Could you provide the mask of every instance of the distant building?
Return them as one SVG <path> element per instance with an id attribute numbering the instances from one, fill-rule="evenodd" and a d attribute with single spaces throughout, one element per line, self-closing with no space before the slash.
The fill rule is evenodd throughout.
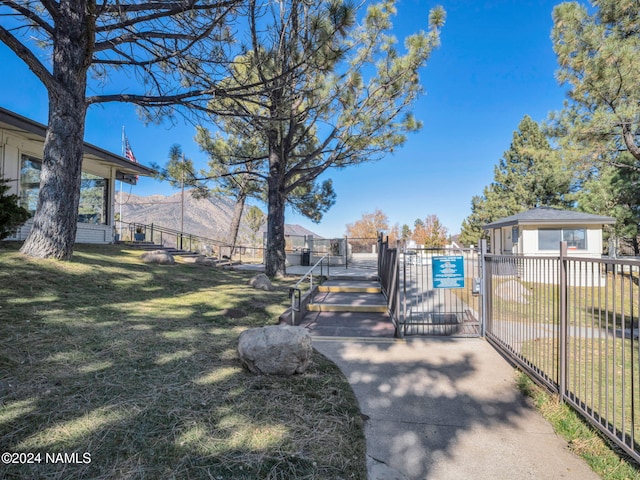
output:
<path id="1" fill-rule="evenodd" d="M 490 250 L 492 254 L 515 257 L 496 261 L 493 266 L 495 274 L 517 277 L 526 282 L 552 284 L 559 282 L 558 261 L 548 260 L 559 255 L 561 241 L 567 242 L 567 256 L 601 258 L 603 251 L 602 230 L 604 226 L 614 224 L 615 218 L 547 207 L 538 207 L 488 224 L 483 227 L 489 234 Z M 569 285 L 580 286 L 604 286 L 606 281 L 606 269 L 604 263 L 578 262 L 569 262 L 567 274 Z"/>
<path id="2" fill-rule="evenodd" d="M 114 238 L 115 212 L 115 185 L 117 180 L 135 184 L 137 176 L 150 176 L 154 174 L 154 170 L 85 142 L 82 169 L 82 180 L 76 243 L 111 243 Z M 36 207 L 39 189 L 46 126 L 0 107 L 0 175 L 10 181 L 11 191 L 8 193 L 18 195 L 21 205 L 34 213 Z M 32 227 L 32 221 L 28 220 L 9 240 L 24 240 Z"/>
<path id="3" fill-rule="evenodd" d="M 591 256 L 600 257 L 603 252 L 602 232 L 603 226 L 614 224 L 615 218 L 547 207 L 539 207 L 500 219 L 484 226 L 483 229 L 488 231 L 491 252 L 500 255 L 550 255 L 559 253 L 559 246 L 561 241 L 567 241 L 569 253 L 584 256 Z"/>

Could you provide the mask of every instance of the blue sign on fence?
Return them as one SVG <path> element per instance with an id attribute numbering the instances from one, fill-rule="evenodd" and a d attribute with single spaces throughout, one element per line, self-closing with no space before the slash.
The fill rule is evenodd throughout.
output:
<path id="1" fill-rule="evenodd" d="M 464 265 L 464 256 L 441 256 L 432 258 L 433 288 L 464 288 L 465 284 Z"/>

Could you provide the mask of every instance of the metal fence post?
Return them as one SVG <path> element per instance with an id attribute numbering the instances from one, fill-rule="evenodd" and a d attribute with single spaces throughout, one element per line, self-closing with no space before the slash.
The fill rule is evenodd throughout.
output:
<path id="1" fill-rule="evenodd" d="M 560 330 L 559 335 L 559 392 L 561 400 L 564 400 L 566 394 L 567 370 L 567 279 L 567 242 L 560 242 L 559 273 L 559 326 Z"/>
<path id="2" fill-rule="evenodd" d="M 345 264 L 345 269 L 348 269 L 348 238 L 346 235 L 344 238 L 344 246 Z"/>
<path id="3" fill-rule="evenodd" d="M 393 269 L 394 273 L 395 283 L 395 313 L 397 321 L 399 333 L 398 338 L 404 338 L 404 329 L 399 326 L 404 324 L 404 317 L 403 319 L 404 312 L 402 312 L 401 303 L 401 297 L 399 285 L 400 281 L 400 241 L 396 241 L 395 257 Z"/>
<path id="4" fill-rule="evenodd" d="M 487 316 L 488 311 L 487 306 L 487 291 L 485 282 L 486 270 L 485 257 L 487 253 L 487 243 L 486 239 L 480 239 L 479 244 L 480 260 L 479 258 L 480 272 L 480 285 L 481 307 L 481 316 L 480 333 L 481 337 L 485 337 L 486 330 Z"/>

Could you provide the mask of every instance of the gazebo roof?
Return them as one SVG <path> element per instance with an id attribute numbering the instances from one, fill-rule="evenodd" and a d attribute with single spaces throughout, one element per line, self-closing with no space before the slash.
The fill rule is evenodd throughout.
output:
<path id="1" fill-rule="evenodd" d="M 533 209 L 500 219 L 483 226 L 485 230 L 504 227 L 522 225 L 550 225 L 554 226 L 567 225 L 599 225 L 614 224 L 617 220 L 612 217 L 597 215 L 575 211 L 565 210 L 549 207 L 538 207 Z"/>

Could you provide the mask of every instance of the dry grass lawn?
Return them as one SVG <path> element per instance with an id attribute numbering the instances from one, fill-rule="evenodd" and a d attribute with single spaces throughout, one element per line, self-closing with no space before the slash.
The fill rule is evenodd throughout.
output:
<path id="1" fill-rule="evenodd" d="M 16 244 L 0 243 L 0 450 L 14 453 L 12 460 L 34 460 L 28 464 L 0 464 L 0 478 L 7 479 L 306 479 L 366 479 L 365 444 L 357 402 L 347 382 L 336 366 L 317 353 L 308 373 L 288 378 L 255 376 L 242 369 L 236 354 L 238 336 L 243 329 L 274 323 L 288 304 L 287 289 L 292 282 L 276 282 L 277 291 L 267 292 L 250 288 L 246 283 L 252 274 L 191 265 L 153 266 L 139 262 L 140 251 L 118 246 L 78 246 L 72 262 L 29 259 L 18 253 Z"/>

